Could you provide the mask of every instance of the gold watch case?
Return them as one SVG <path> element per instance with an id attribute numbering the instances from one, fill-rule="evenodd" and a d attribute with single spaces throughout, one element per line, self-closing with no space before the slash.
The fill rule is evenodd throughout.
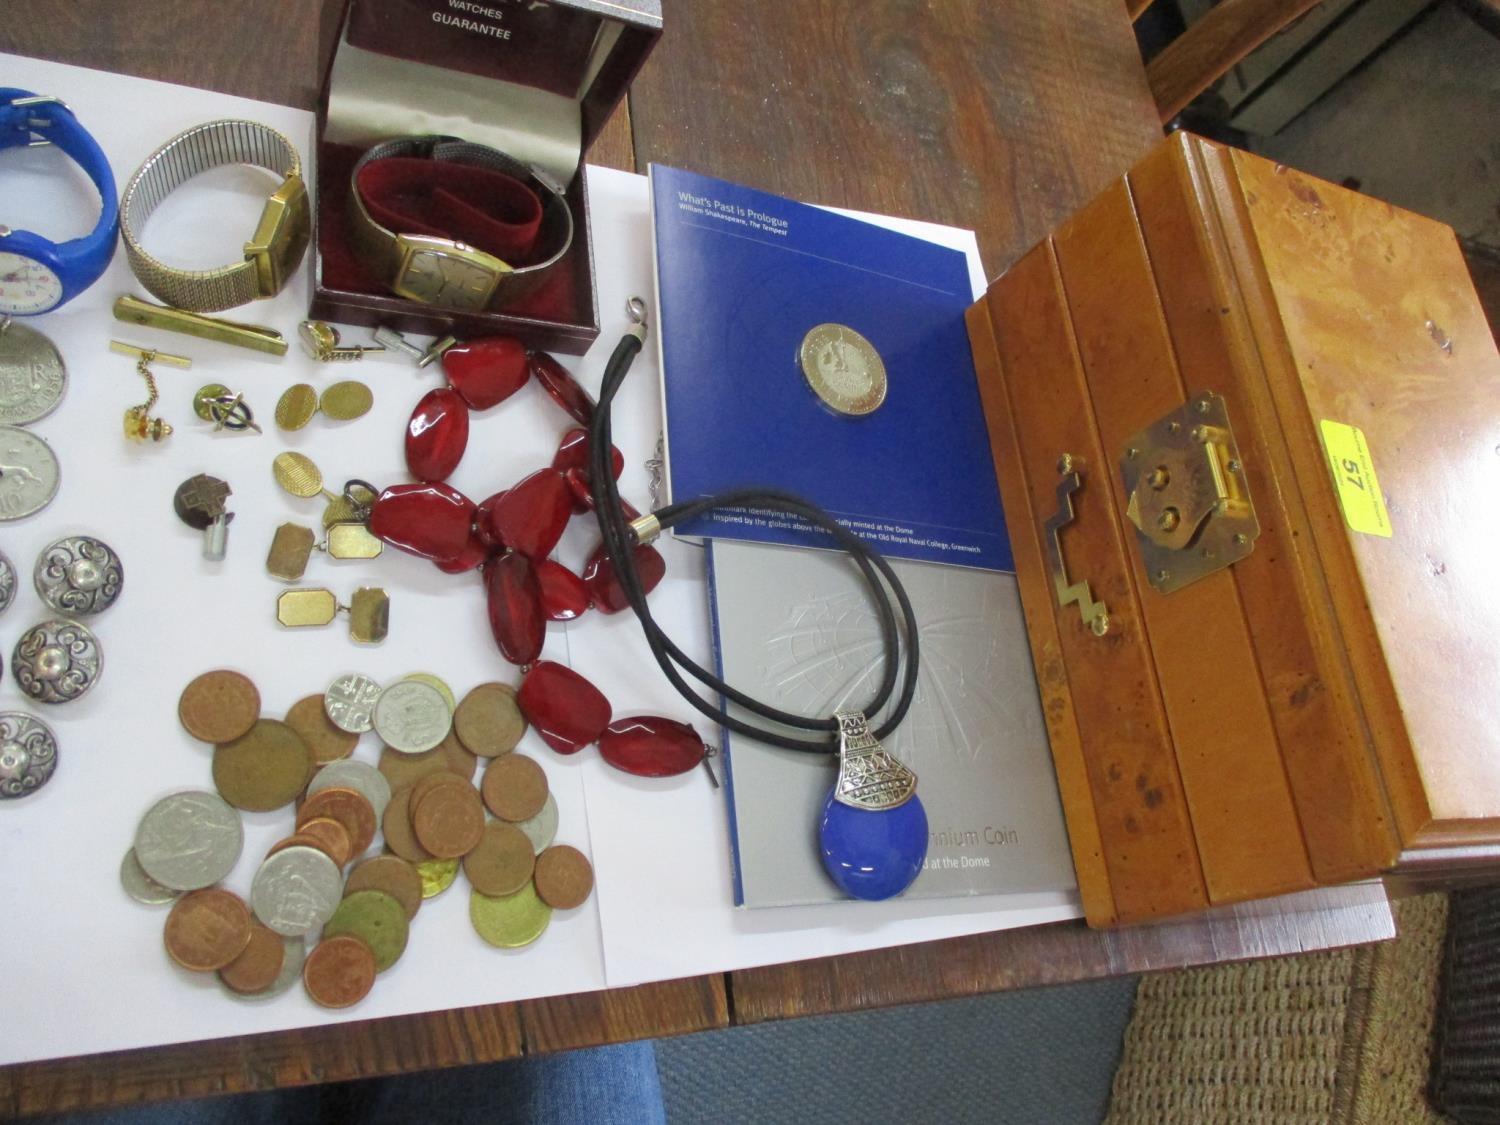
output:
<path id="1" fill-rule="evenodd" d="M 252 237 L 244 246 L 245 257 L 255 263 L 258 289 L 261 297 L 276 296 L 301 262 L 309 240 L 310 220 L 308 193 L 300 175 L 288 175 L 266 202 Z"/>
<path id="2" fill-rule="evenodd" d="M 513 268 L 501 259 L 457 241 L 430 236 L 401 234 L 395 237 L 401 260 L 391 287 L 396 294 L 411 300 L 462 311 L 478 311 L 487 307 L 501 281 Z"/>

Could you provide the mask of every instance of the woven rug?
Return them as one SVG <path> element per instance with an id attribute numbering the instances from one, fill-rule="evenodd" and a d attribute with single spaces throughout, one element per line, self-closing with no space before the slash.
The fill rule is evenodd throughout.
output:
<path id="1" fill-rule="evenodd" d="M 1396 902 L 1398 939 L 1379 945 L 1142 977 L 1113 1086 L 1107 1125 L 1162 1125 L 1166 1123 L 1338 1123 L 1418 1125 L 1448 1121 L 1431 1109 L 1425 1097 L 1447 908 L 1446 896 L 1428 895 Z"/>

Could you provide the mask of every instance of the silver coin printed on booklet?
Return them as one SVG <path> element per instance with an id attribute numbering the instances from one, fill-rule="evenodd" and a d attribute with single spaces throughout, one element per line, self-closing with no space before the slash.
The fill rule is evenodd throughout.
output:
<path id="1" fill-rule="evenodd" d="M 100 613 L 112 606 L 123 588 L 123 567 L 117 554 L 105 542 L 90 536 L 71 536 L 57 540 L 42 551 L 37 560 L 34 571 L 34 584 L 42 600 L 56 612 L 73 616 L 88 616 Z"/>
<path id="2" fill-rule="evenodd" d="M 146 875 L 171 890 L 189 891 L 211 886 L 230 874 L 243 846 L 243 828 L 239 814 L 220 797 L 205 791 L 185 791 L 162 798 L 145 813 L 138 827 L 134 843 L 135 855 Z"/>
<path id="3" fill-rule="evenodd" d="M 257 918 L 270 929 L 283 936 L 298 937 L 322 926 L 333 914 L 342 898 L 343 880 L 338 866 L 324 853 L 312 847 L 292 846 L 268 856 L 257 871 L 251 886 L 251 906 Z"/>
<path id="4" fill-rule="evenodd" d="M 885 401 L 887 390 L 887 375 L 882 359 L 870 341 L 849 326 L 826 323 L 815 326 L 806 333 L 799 350 L 799 361 L 804 377 L 817 397 L 834 412 L 849 416 L 861 416 L 873 413 Z"/>
<path id="5" fill-rule="evenodd" d="M 8 557 L 0 552 L 0 613 L 4 612 L 11 605 L 14 600 L 17 589 L 17 572 Z"/>
<path id="6" fill-rule="evenodd" d="M 370 677 L 360 674 L 345 674 L 329 685 L 324 694 L 325 711 L 330 720 L 339 728 L 349 733 L 363 733 L 372 729 L 374 708 L 382 694 L 382 687 Z"/>
<path id="7" fill-rule="evenodd" d="M 371 804 L 378 824 L 391 798 L 391 788 L 388 780 L 376 767 L 366 762 L 348 759 L 329 762 L 319 769 L 307 787 L 305 795 L 309 797 L 326 788 L 347 788 L 359 793 Z"/>
<path id="8" fill-rule="evenodd" d="M 27 796 L 44 786 L 54 774 L 58 757 L 56 737 L 48 726 L 40 720 L 23 712 L 0 712 L 0 799 L 13 799 Z"/>
<path id="9" fill-rule="evenodd" d="M 102 671 L 103 655 L 98 640 L 88 628 L 76 622 L 50 619 L 37 625 L 22 634 L 12 653 L 12 673 L 21 690 L 34 701 L 52 704 L 66 703 L 81 697 L 96 683 Z"/>
<path id="10" fill-rule="evenodd" d="M 373 727 L 379 737 L 392 749 L 409 754 L 424 752 L 438 746 L 448 734 L 452 724 L 452 714 L 442 694 L 430 684 L 415 680 L 403 680 L 385 689 L 374 708 Z"/>
<path id="11" fill-rule="evenodd" d="M 63 397 L 67 382 L 66 370 L 60 355 L 49 338 L 37 331 L 6 317 L 0 319 L 0 424 L 25 425 L 43 418 L 55 409 Z"/>
<path id="12" fill-rule="evenodd" d="M 141 866 L 133 847 L 124 854 L 119 872 L 120 882 L 127 895 L 137 902 L 147 905 L 162 905 L 174 902 L 180 893 L 159 883 L 148 875 Z"/>
<path id="13" fill-rule="evenodd" d="M 27 431 L 14 426 L 0 425 L 0 522 L 21 519 L 43 509 L 55 497 L 60 481 L 60 470 L 57 458 L 45 441 Z"/>

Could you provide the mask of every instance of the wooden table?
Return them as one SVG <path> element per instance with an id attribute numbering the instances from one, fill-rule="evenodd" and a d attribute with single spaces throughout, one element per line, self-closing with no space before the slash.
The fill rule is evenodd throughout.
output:
<path id="1" fill-rule="evenodd" d="M 632 170 L 657 160 L 815 202 L 904 215 L 975 229 L 986 266 L 993 277 L 1148 150 L 1161 132 L 1122 0 L 879 0 L 786 0 L 773 4 L 726 0 L 664 0 L 666 34 L 617 117 L 589 155 L 593 162 Z M 1102 934 L 1068 923 L 625 989 L 186 1045 L 0 1068 L 0 1114 L 54 1111 L 390 1074 L 775 1019 L 1388 939 L 1394 930 L 1382 890 L 1367 887 L 1317 893 L 1298 904 L 1219 911 L 1190 921 Z M 0 49 L 311 108 L 323 69 L 318 43 L 330 41 L 338 5 L 311 0 L 248 3 L 242 0 L 9 0 L 0 27 Z"/>

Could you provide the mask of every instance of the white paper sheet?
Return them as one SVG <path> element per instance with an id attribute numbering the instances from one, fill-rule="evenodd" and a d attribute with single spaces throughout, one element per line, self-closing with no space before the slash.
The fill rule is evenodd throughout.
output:
<path id="1" fill-rule="evenodd" d="M 346 595 L 359 585 L 382 585 L 392 598 L 390 639 L 376 649 L 351 645 L 342 622 L 321 631 L 285 632 L 273 620 L 278 584 L 263 569 L 273 528 L 288 519 L 317 527 L 322 504 L 282 495 L 268 472 L 273 454 L 289 447 L 308 453 L 335 485 L 354 475 L 382 484 L 405 479 L 400 436 L 412 404 L 440 378 L 399 358 L 320 366 L 293 350 L 283 359 L 117 323 L 107 310 L 118 293 L 142 293 L 119 253 L 103 280 L 62 310 L 31 321 L 61 349 L 71 380 L 64 406 L 31 428 L 50 442 L 62 461 L 62 489 L 51 507 L 21 523 L 0 525 L 0 547 L 22 572 L 22 591 L 0 622 L 0 656 L 44 610 L 28 579 L 37 552 L 62 534 L 95 533 L 121 553 L 127 578 L 120 603 L 91 622 L 107 658 L 101 683 L 80 702 L 44 710 L 62 745 L 59 771 L 43 792 L 0 808 L 0 935 L 13 965 L 1 992 L 0 1064 L 599 989 L 1079 916 L 1072 896 L 833 906 L 745 914 L 732 908 L 723 804 L 702 773 L 660 782 L 627 777 L 602 765 L 593 749 L 562 759 L 529 733 L 521 748 L 544 764 L 561 810 L 560 838 L 593 856 L 600 892 L 579 910 L 558 915 L 538 945 L 507 953 L 485 946 L 470 929 L 464 880 L 420 910 L 406 955 L 358 1006 L 340 1014 L 315 1007 L 299 990 L 251 1005 L 227 999 L 212 980 L 175 969 L 160 944 L 165 909 L 137 905 L 120 890 L 116 870 L 142 812 L 161 794 L 210 786 L 210 751 L 180 730 L 174 706 L 184 683 L 206 668 L 239 667 L 259 684 L 268 716 L 351 669 L 389 681 L 411 671 L 435 672 L 461 694 L 483 679 L 518 680 L 492 646 L 477 577 L 440 575 L 430 564 L 392 550 L 374 562 L 341 564 L 315 555 L 304 581 Z M 282 129 L 305 151 L 312 115 L 291 108 L 0 54 L 0 83 L 63 96 L 107 151 L 122 186 L 145 156 L 176 131 L 215 117 L 245 116 Z M 645 178 L 591 168 L 596 267 L 604 332 L 592 356 L 564 362 L 592 389 L 623 326 L 624 298 L 652 292 Z M 212 172 L 168 200 L 147 228 L 146 244 L 177 265 L 204 266 L 232 260 L 259 212 L 268 179 L 240 168 Z M 589 615 L 571 628 L 551 627 L 544 656 L 570 663 L 609 695 L 618 712 L 694 718 L 651 663 L 633 617 Z M 538 388 L 530 388 L 475 420 L 468 456 L 451 483 L 478 500 L 548 461 L 568 421 Z M 58 152 L 36 149 L 0 155 L 0 220 L 62 239 L 91 227 L 88 185 Z M 112 337 L 193 356 L 192 371 L 159 368 L 163 413 L 179 431 L 162 446 L 127 445 L 119 431 L 122 410 L 145 397 L 131 361 L 107 351 Z M 654 350 L 645 350 L 619 399 L 616 436 L 628 460 L 621 491 L 644 507 L 646 468 L 660 423 Z M 376 390 L 373 413 L 349 424 L 317 418 L 302 432 L 284 436 L 270 422 L 277 396 L 294 381 L 322 386 L 352 376 Z M 228 560 L 218 565 L 200 560 L 200 535 L 179 524 L 170 507 L 175 485 L 200 470 L 226 478 L 234 490 Z M 667 541 L 669 575 L 652 598 L 657 615 L 685 648 L 707 658 L 707 619 L 698 551 Z M 213 434 L 190 413 L 192 391 L 210 381 L 242 390 L 268 430 L 264 436 Z M 290 830 L 291 813 L 246 814 L 246 850 L 226 885 L 243 894 L 266 847 Z M 224 315 L 276 327 L 290 338 L 307 305 L 307 270 L 283 295 Z M 578 568 L 597 536 L 581 519 L 571 525 L 557 557 Z M 895 223 L 965 249 L 982 284 L 972 233 Z M 0 710 L 26 706 L 6 668 Z M 374 762 L 379 746 L 368 734 L 356 756 Z"/>

